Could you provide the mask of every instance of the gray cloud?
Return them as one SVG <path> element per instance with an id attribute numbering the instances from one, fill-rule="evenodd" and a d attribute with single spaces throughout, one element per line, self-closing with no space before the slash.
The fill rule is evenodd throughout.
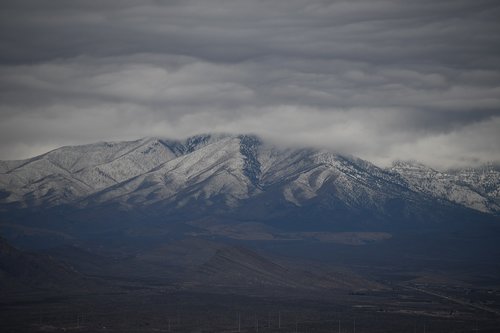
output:
<path id="1" fill-rule="evenodd" d="M 130 139 L 153 135 L 181 137 L 201 132 L 253 132 L 286 144 L 315 145 L 362 156 L 382 165 L 399 158 L 414 158 L 438 167 L 471 165 L 500 160 L 500 45 L 498 42 L 500 6 L 496 1 L 340 1 L 300 0 L 242 1 L 238 0 L 130 1 L 17 1 L 2 1 L 0 18 L 0 158 L 22 158 L 62 145 L 107 140 Z"/>

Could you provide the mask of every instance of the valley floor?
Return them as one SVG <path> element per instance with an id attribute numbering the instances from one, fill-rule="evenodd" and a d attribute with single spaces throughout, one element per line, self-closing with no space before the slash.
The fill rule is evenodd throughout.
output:
<path id="1" fill-rule="evenodd" d="M 175 291 L 168 286 L 128 281 L 108 290 L 66 293 L 34 292 L 3 295 L 0 302 L 0 326 L 2 332 L 239 332 L 389 332 L 498 332 L 500 327 L 500 291 L 488 289 L 457 289 L 426 285 L 409 285 L 395 284 L 389 290 L 343 293 L 333 294 L 326 299 L 310 298 L 296 298 L 292 291 L 288 297 L 262 297 L 202 292 Z"/>

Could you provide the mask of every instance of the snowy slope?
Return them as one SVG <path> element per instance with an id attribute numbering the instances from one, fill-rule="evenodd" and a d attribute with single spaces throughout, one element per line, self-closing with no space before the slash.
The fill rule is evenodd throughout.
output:
<path id="1" fill-rule="evenodd" d="M 172 210 L 187 208 L 214 207 L 220 211 L 229 212 L 250 202 L 256 207 L 271 207 L 285 203 L 290 207 L 303 207 L 315 205 L 318 209 L 368 211 L 382 216 L 394 201 L 418 207 L 419 203 L 427 204 L 434 199 L 440 202 L 453 202 L 482 212 L 499 213 L 499 168 L 457 170 L 446 173 L 437 171 L 415 163 L 397 162 L 391 169 L 382 169 L 364 160 L 313 149 L 291 149 L 277 148 L 253 136 L 241 135 L 199 135 L 181 141 L 158 138 L 147 138 L 135 141 L 119 142 L 106 142 L 87 145 L 61 148 L 28 160 L 0 162 L 0 206 L 5 211 L 13 206 L 46 208 L 64 204 L 74 205 L 81 208 L 98 206 L 104 204 L 115 204 L 127 209 L 150 207 Z"/>
<path id="2" fill-rule="evenodd" d="M 423 192 L 438 198 L 442 198 L 450 201 L 482 212 L 495 214 L 500 212 L 500 202 L 498 194 L 500 187 L 500 173 L 492 167 L 486 168 L 457 170 L 449 171 L 438 171 L 415 162 L 405 162 L 399 161 L 394 163 L 390 170 L 404 178 L 414 191 Z"/>
<path id="3" fill-rule="evenodd" d="M 103 189 L 147 172 L 176 157 L 175 147 L 170 147 L 158 139 L 148 138 L 140 140 L 127 142 L 106 142 L 80 146 L 72 146 L 64 147 L 25 161 L 10 161 L 2 162 L 0 170 L 0 184 L 2 191 L 10 194 L 1 200 L 5 203 L 18 203 L 22 206 L 43 205 L 47 207 L 55 204 L 66 203 L 81 199 Z"/>
<path id="4" fill-rule="evenodd" d="M 227 207 L 239 207 L 246 199 L 258 197 L 264 192 L 277 189 L 278 193 L 274 200 L 282 199 L 299 207 L 325 192 L 334 194 L 336 200 L 352 207 L 378 207 L 384 205 L 387 199 L 401 196 L 401 185 L 402 180 L 367 162 L 357 159 L 344 157 L 328 152 L 322 152 L 309 149 L 293 150 L 289 149 L 281 150 L 262 143 L 254 138 L 246 136 L 229 136 L 175 158 L 144 174 L 101 191 L 84 201 L 85 206 L 113 202 L 130 208 L 160 203 L 180 208 L 194 202 L 198 207 L 213 205 L 217 203 Z"/>
<path id="5" fill-rule="evenodd" d="M 221 195 L 229 206 L 236 204 L 237 200 L 248 198 L 253 187 L 250 181 L 244 174 L 244 158 L 240 151 L 240 138 L 226 137 L 215 142 L 207 144 L 193 151 L 187 149 L 184 154 L 161 165 L 139 176 L 100 192 L 90 198 L 85 204 L 93 204 L 111 201 L 120 202 L 131 207 L 135 205 L 146 205 L 164 201 L 175 201 L 178 206 L 183 206 L 190 199 L 203 199 L 206 203 L 210 203 L 211 198 Z"/>
<path id="6" fill-rule="evenodd" d="M 500 205 L 500 166 L 492 164 L 489 164 L 482 167 L 474 168 L 450 170 L 449 173 L 457 183 L 465 184 L 476 190 L 478 192 L 493 200 L 498 205 Z"/>

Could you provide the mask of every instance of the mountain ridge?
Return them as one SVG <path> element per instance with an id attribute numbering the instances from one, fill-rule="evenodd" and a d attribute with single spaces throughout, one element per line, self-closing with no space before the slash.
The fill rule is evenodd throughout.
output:
<path id="1" fill-rule="evenodd" d="M 358 158 L 310 148 L 278 148 L 253 135 L 205 134 L 179 140 L 152 137 L 133 141 L 113 142 L 102 142 L 80 146 L 66 146 L 26 160 L 0 162 L 0 209 L 4 211 L 19 209 L 44 209 L 61 206 L 90 207 L 106 204 L 115 204 L 126 210 L 148 207 L 161 207 L 161 211 L 170 213 L 193 205 L 201 209 L 219 207 L 219 211 L 236 209 L 263 197 L 268 203 L 299 208 L 315 204 L 338 211 L 343 210 L 371 211 L 373 216 L 385 214 L 386 206 L 391 202 L 408 206 L 403 211 L 416 202 L 435 202 L 450 207 L 457 205 L 483 213 L 497 215 L 500 211 L 500 174 L 495 167 L 486 167 L 476 172 L 472 169 L 441 172 L 414 162 L 397 162 L 388 168 L 381 168 L 367 161 Z"/>

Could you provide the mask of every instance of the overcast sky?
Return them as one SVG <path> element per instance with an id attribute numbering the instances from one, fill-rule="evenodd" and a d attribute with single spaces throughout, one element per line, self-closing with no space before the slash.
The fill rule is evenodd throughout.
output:
<path id="1" fill-rule="evenodd" d="M 500 4 L 497 0 L 342 1 L 304 0 L 183 0 L 177 1 L 1 0 L 0 9 L 0 159 L 15 159 L 29 157 L 59 146 L 107 140 L 135 139 L 147 136 L 179 138 L 206 132 L 254 133 L 285 144 L 314 145 L 362 157 L 381 165 L 388 165 L 393 159 L 414 159 L 439 168 L 471 165 L 500 160 Z"/>

